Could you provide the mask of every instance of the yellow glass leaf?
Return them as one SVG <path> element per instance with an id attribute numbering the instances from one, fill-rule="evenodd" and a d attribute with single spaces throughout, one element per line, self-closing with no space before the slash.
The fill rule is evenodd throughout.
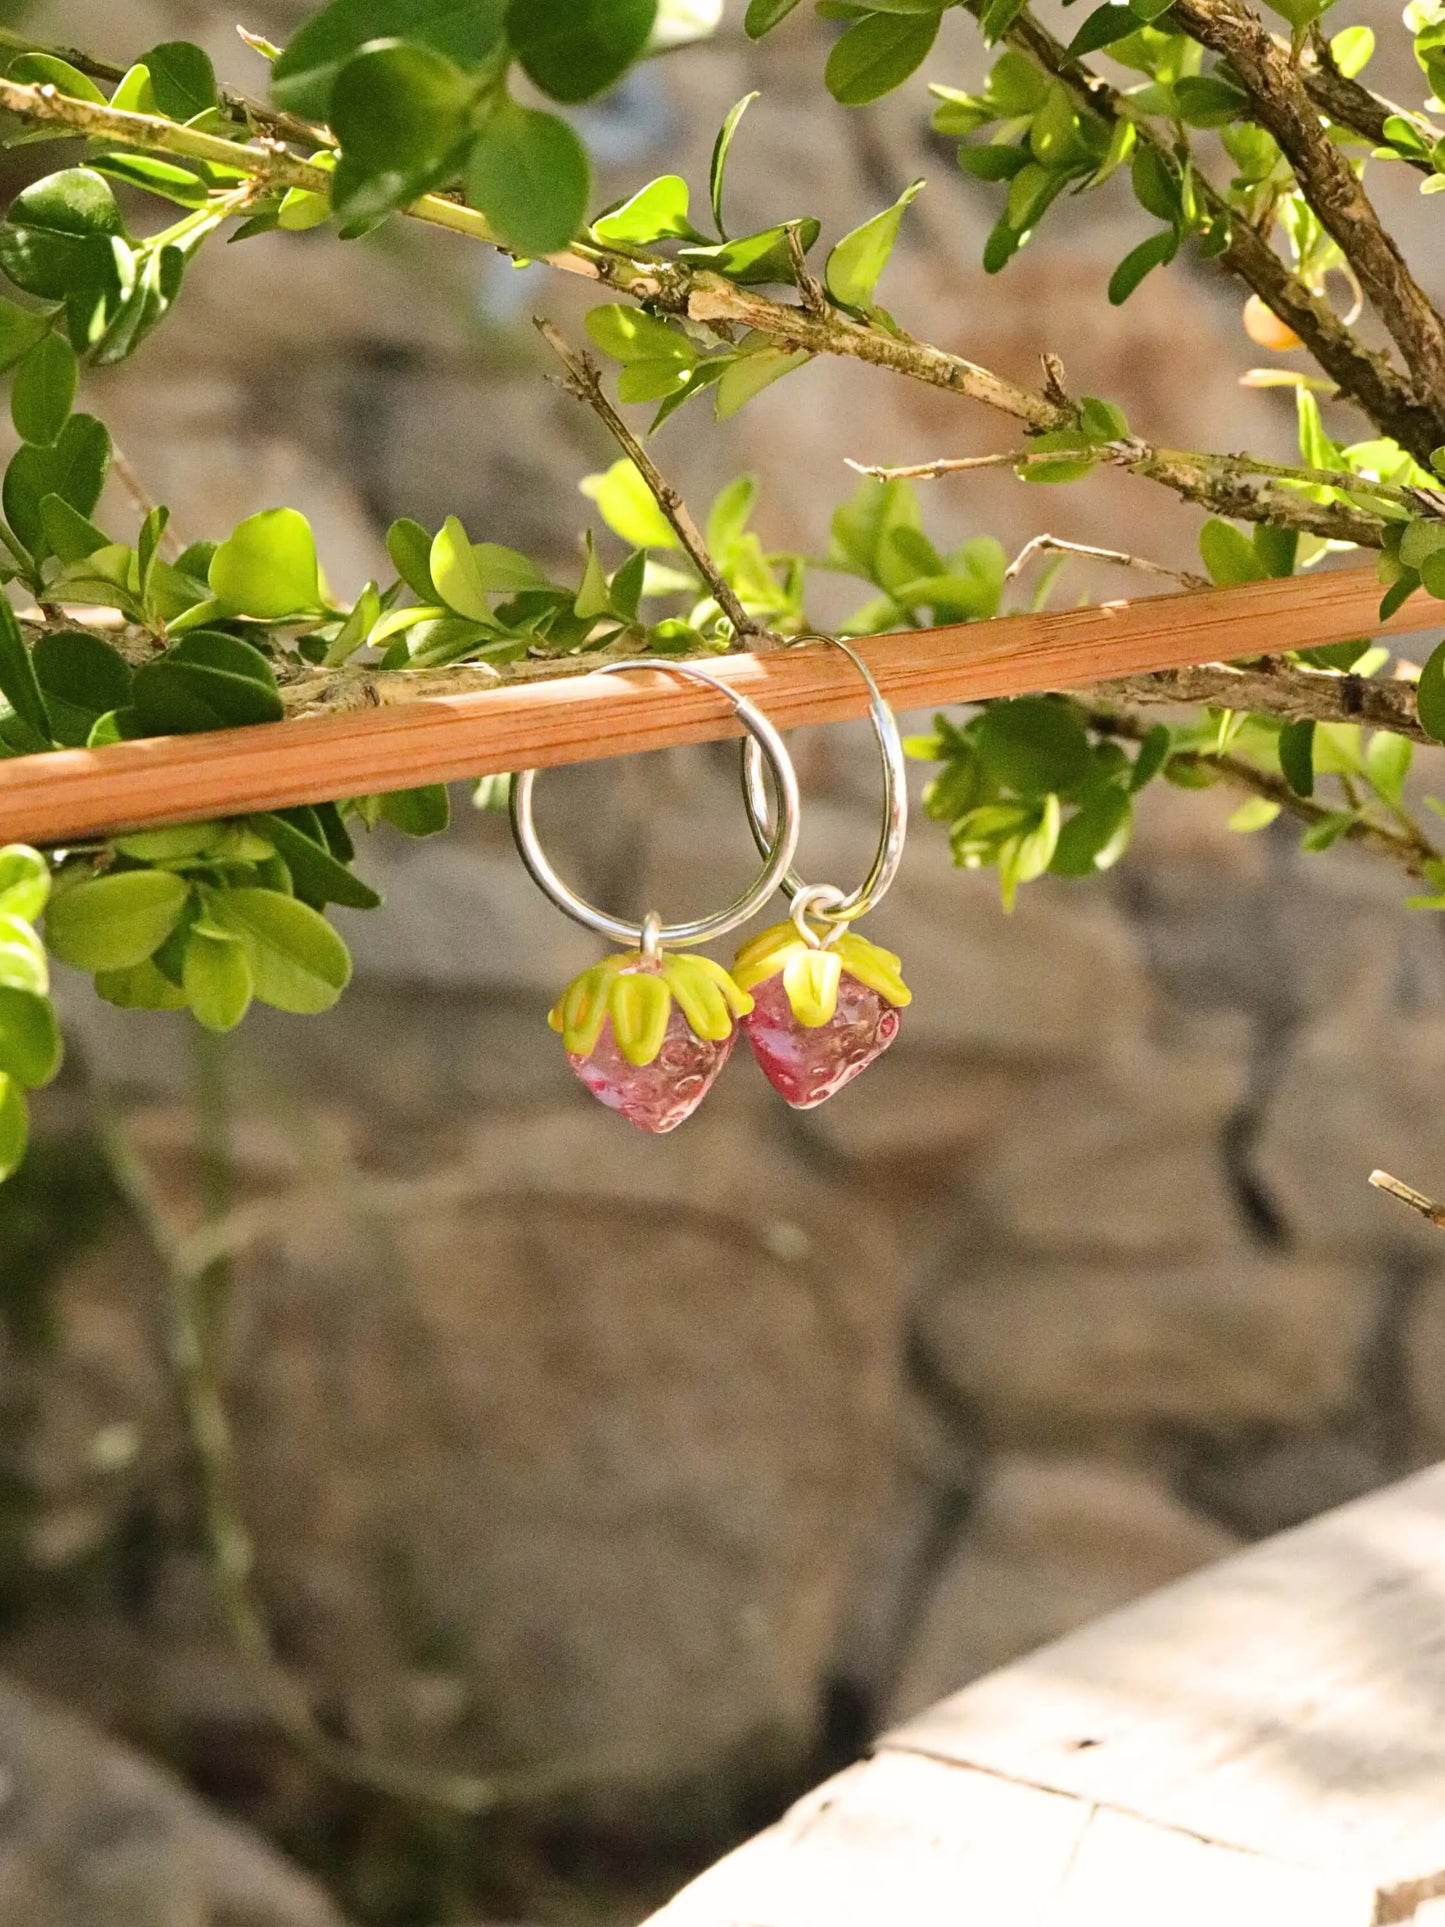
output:
<path id="1" fill-rule="evenodd" d="M 783 970 L 784 987 L 791 1007 L 800 1024 L 808 1028 L 820 1027 L 830 1021 L 836 1011 L 838 992 L 842 971 L 842 961 L 833 949 L 814 949 L 800 943 L 796 951 L 789 956 Z"/>
<path id="2" fill-rule="evenodd" d="M 886 950 L 853 933 L 840 938 L 834 947 L 844 966 L 852 976 L 896 1007 L 906 1007 L 913 997 L 901 975 L 901 960 L 896 954 Z"/>
<path id="3" fill-rule="evenodd" d="M 623 1057 L 634 1066 L 641 1067 L 651 1063 L 661 1050 L 672 1007 L 672 992 L 661 976 L 650 972 L 637 971 L 616 976 L 611 987 L 610 1009 L 614 1038 Z"/>
<path id="4" fill-rule="evenodd" d="M 589 1056 L 597 1044 L 608 1013 L 608 991 L 621 959 L 608 959 L 584 971 L 568 985 L 549 1015 L 549 1026 L 562 1034 L 566 1049 L 574 1055 Z"/>
<path id="5" fill-rule="evenodd" d="M 783 969 L 788 957 L 794 950 L 807 948 L 794 926 L 789 922 L 772 926 L 757 935 L 742 946 L 735 957 L 731 975 L 740 988 L 746 992 Z"/>
<path id="6" fill-rule="evenodd" d="M 697 969 L 695 959 L 673 956 L 663 962 L 661 973 L 691 1029 L 699 1038 L 710 1041 L 722 1041 L 731 1035 L 734 1024 L 732 1013 L 720 987 L 704 972 Z"/>

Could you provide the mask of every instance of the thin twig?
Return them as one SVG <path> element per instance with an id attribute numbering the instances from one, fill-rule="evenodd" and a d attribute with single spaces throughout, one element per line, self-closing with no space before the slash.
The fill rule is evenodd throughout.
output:
<path id="1" fill-rule="evenodd" d="M 1368 1182 L 1373 1186 L 1389 1194 L 1419 1213 L 1435 1226 L 1445 1229 L 1445 1206 L 1433 1200 L 1384 1171 L 1376 1168 L 1370 1175 Z"/>
<path id="2" fill-rule="evenodd" d="M 845 458 L 846 465 L 861 475 L 885 481 L 932 479 L 952 473 L 1009 466 L 1027 465 L 1031 460 L 1046 459 L 1025 449 L 967 457 L 946 458 L 910 465 L 889 466 L 859 463 L 851 458 Z M 1056 461 L 1060 458 L 1055 452 L 1050 458 Z"/>
<path id="3" fill-rule="evenodd" d="M 567 371 L 566 389 L 592 409 L 638 471 L 660 509 L 737 635 L 768 639 L 770 633 L 748 616 L 732 587 L 723 576 L 691 514 L 677 490 L 669 483 L 606 396 L 597 366 L 588 356 L 573 349 L 554 323 L 537 316 L 534 325 Z"/>
<path id="4" fill-rule="evenodd" d="M 1005 570 L 1004 581 L 1014 580 L 1033 558 L 1044 551 L 1078 556 L 1134 569 L 1176 581 L 1190 588 L 1209 587 L 1208 579 L 1196 573 L 1159 564 L 1151 560 L 1121 551 L 1080 543 L 1044 533 L 1032 537 Z"/>
<path id="5" fill-rule="evenodd" d="M 806 312 L 814 316 L 826 316 L 830 311 L 831 304 L 825 287 L 808 268 L 797 222 L 789 222 L 785 227 L 786 243 L 801 302 Z"/>

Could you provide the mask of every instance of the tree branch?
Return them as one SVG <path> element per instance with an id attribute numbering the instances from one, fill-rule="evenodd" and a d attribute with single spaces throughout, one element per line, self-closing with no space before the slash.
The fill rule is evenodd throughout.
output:
<path id="1" fill-rule="evenodd" d="M 1266 658 L 1248 665 L 1213 664 L 1119 679 L 1097 685 L 1092 694 L 1111 703 L 1117 700 L 1147 704 L 1199 704 L 1271 715 L 1283 719 L 1358 724 L 1395 733 L 1420 743 L 1435 743 L 1419 722 L 1414 683 L 1406 681 L 1377 681 L 1347 674 L 1336 675 Z"/>
<path id="2" fill-rule="evenodd" d="M 817 315 L 681 263 L 579 243 L 547 259 L 548 265 L 595 281 L 665 313 L 762 334 L 781 347 L 857 359 L 980 403 L 1036 432 L 1078 426 L 1072 403 L 1023 388 L 964 357 L 834 310 Z M 186 125 L 69 98 L 48 85 L 29 86 L 0 78 L 0 106 L 32 121 L 59 123 L 81 133 L 142 149 L 204 160 L 246 171 L 260 186 L 329 193 L 330 175 L 271 140 L 237 143 Z M 1380 546 L 1380 524 L 1361 512 L 1335 506 L 1315 507 L 1284 491 L 1211 469 L 1235 458 L 1192 455 L 1133 442 L 1115 445 L 1103 457 L 1220 514 L 1300 529 L 1368 546 Z M 480 213 L 444 195 L 425 195 L 405 210 L 410 216 L 509 252 Z"/>
<path id="3" fill-rule="evenodd" d="M 1254 118 L 1274 136 L 1309 204 L 1341 250 L 1402 355 L 1412 377 L 1416 400 L 1433 414 L 1438 440 L 1445 437 L 1445 323 L 1412 275 L 1396 243 L 1382 225 L 1353 167 L 1327 132 L 1293 61 L 1258 18 L 1234 0 L 1176 0 L 1174 18 L 1185 32 L 1224 59 L 1251 99 Z"/>
<path id="4" fill-rule="evenodd" d="M 1309 826 L 1321 825 L 1341 814 L 1316 801 L 1296 795 L 1284 778 L 1230 753 L 1183 749 L 1172 754 L 1170 764 L 1209 773 L 1227 785 L 1277 804 L 1280 810 Z M 1423 877 L 1426 864 L 1440 862 L 1440 853 L 1408 817 L 1397 826 L 1356 814 L 1340 832 L 1340 838 L 1392 859 L 1413 877 Z M 1141 742 L 1151 726 L 1144 718 L 1097 701 L 1098 691 L 1083 703 L 1090 724 L 1099 734 Z"/>
<path id="5" fill-rule="evenodd" d="M 1401 1201 L 1439 1228 L 1445 1228 L 1445 1206 L 1435 1201 L 1382 1170 L 1377 1169 L 1370 1174 L 1368 1183 Z"/>
<path id="6" fill-rule="evenodd" d="M 1344 395 L 1356 403 L 1381 432 L 1396 441 L 1424 466 L 1442 439 L 1442 421 L 1384 355 L 1363 346 L 1325 300 L 1289 269 L 1256 228 L 1235 212 L 1199 172 L 1195 175 L 1196 189 L 1212 217 L 1228 222 L 1229 242 L 1218 258 L 1221 267 L 1235 274 L 1291 328 Z M 1124 119 L 1172 165 L 1174 158 L 1173 137 L 1164 138 L 1125 96 L 1077 59 L 1027 10 L 1012 23 L 1004 38 L 1069 87 L 1076 100 L 1111 125 Z M 970 11 L 979 14 L 983 0 L 968 0 Z"/>
<path id="7" fill-rule="evenodd" d="M 1342 74 L 1335 61 L 1327 38 L 1317 22 L 1311 29 L 1310 44 L 1312 60 L 1301 64 L 1301 81 L 1314 104 L 1335 124 L 1356 133 L 1376 146 L 1386 145 L 1385 123 L 1392 115 L 1414 120 L 1419 117 L 1378 95 L 1355 79 Z M 1405 164 L 1428 176 L 1435 172 L 1428 158 L 1402 154 Z"/>

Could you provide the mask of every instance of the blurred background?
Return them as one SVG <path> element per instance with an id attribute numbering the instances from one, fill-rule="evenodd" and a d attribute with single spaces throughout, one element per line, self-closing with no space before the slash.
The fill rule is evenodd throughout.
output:
<path id="1" fill-rule="evenodd" d="M 358 981 L 334 1015 L 288 1020 L 264 1012 L 221 1052 L 180 1017 L 118 1013 L 61 984 L 71 1052 L 24 1173 L 0 1196 L 0 1919 L 29 1927 L 473 1927 L 633 1921 L 884 1725 L 1134 1595 L 1445 1451 L 1445 1241 L 1365 1187 L 1378 1163 L 1427 1189 L 1445 1184 L 1445 945 L 1385 867 L 1338 850 L 1303 857 L 1284 827 L 1249 838 L 1225 829 L 1229 799 L 1155 787 L 1131 851 L 1107 877 L 1033 884 L 1001 915 L 993 878 L 953 872 L 941 831 L 920 819 L 900 881 L 869 933 L 902 953 L 915 996 L 897 1047 L 856 1086 L 815 1114 L 784 1109 L 744 1055 L 680 1133 L 654 1141 L 591 1104 L 543 1016 L 594 951 L 526 882 L 498 817 L 473 812 L 464 790 L 446 837 L 419 846 L 382 829 L 362 870 L 387 893 L 371 917 L 342 912 Z M 578 337 L 588 292 L 402 222 L 344 247 L 323 233 L 212 249 L 173 318 L 133 364 L 95 379 L 91 402 L 185 537 L 289 501 L 310 516 L 343 594 L 386 569 L 388 521 L 459 514 L 474 537 L 573 560 L 589 508 L 576 491 L 613 454 L 592 419 L 550 385 L 535 310 Z M 991 281 L 977 266 L 997 191 L 959 175 L 918 82 L 862 114 L 835 107 L 820 86 L 829 29 L 801 10 L 759 49 L 744 40 L 739 0 L 714 41 L 657 63 L 583 116 L 610 198 L 685 158 L 699 186 L 717 122 L 745 91 L 762 88 L 734 149 L 729 191 L 739 229 L 811 212 L 831 237 L 928 179 L 883 290 L 912 330 L 1017 379 L 1034 382 L 1046 348 L 1078 391 L 1108 397 L 1152 440 L 1290 458 L 1292 407 L 1237 384 L 1256 361 L 1238 293 L 1184 260 L 1109 309 L 1104 287 L 1140 216 L 1125 190 L 1075 203 Z M 739 469 L 760 476 L 765 543 L 817 550 L 855 480 L 843 459 L 890 463 L 1011 446 L 1007 425 L 963 403 L 854 365 L 821 364 L 714 430 L 694 411 L 663 431 L 655 452 L 696 505 Z M 578 884 L 618 909 L 674 915 L 711 906 L 750 871 L 732 751 L 692 750 L 549 776 L 538 804 L 550 844 Z M 1070 490 L 1020 486 L 1006 471 L 926 484 L 931 533 L 996 535 L 1013 551 L 1040 530 L 1192 563 L 1199 517 L 1146 483 L 1106 474 Z M 265 85 L 225 0 L 36 0 L 24 24 L 59 43 L 126 60 L 157 40 L 201 40 L 237 85 Z M 178 1416 L 186 1293 L 164 1249 L 211 1201 L 241 1211 L 251 1232 L 228 1281 L 223 1385 L 191 1386 L 191 1438 Z M 876 837 L 875 770 L 866 734 L 800 738 L 807 874 L 850 882 Z M 235 1430 L 236 1471 L 198 1505 L 196 1397 L 219 1391 Z M 284 1736 L 299 1694 L 325 1743 L 404 1766 L 403 1784 L 365 1785 Z M 970 21 L 948 17 L 926 76 L 972 85 L 986 60 Z M 1381 176 L 1407 245 L 1442 279 L 1413 184 Z M 284 41 L 302 10 L 248 0 L 246 28 Z M 1062 593 L 1095 598 L 1139 585 L 1072 564 Z M 5 159 L 9 185 L 61 161 L 33 146 Z M 1407 47 L 1378 84 L 1418 97 Z M 498 1774 L 498 1810 L 459 1813 Z"/>

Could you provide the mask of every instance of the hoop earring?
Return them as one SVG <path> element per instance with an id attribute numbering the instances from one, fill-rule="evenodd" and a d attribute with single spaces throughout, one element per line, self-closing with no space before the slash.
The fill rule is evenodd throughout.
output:
<path id="1" fill-rule="evenodd" d="M 657 1135 L 673 1130 L 699 1106 L 725 1065 L 737 1039 L 737 1022 L 753 1010 L 753 999 L 721 965 L 706 957 L 665 954 L 723 935 L 747 921 L 769 900 L 791 868 L 799 832 L 799 794 L 793 763 L 779 732 L 759 709 L 714 674 L 692 663 L 634 659 L 602 665 L 596 673 L 623 674 L 638 670 L 660 671 L 706 684 L 726 697 L 747 731 L 765 811 L 764 765 L 770 772 L 778 799 L 776 828 L 770 814 L 758 844 L 765 863 L 754 882 L 728 909 L 691 921 L 665 926 L 654 912 L 635 925 L 589 904 L 559 877 L 542 848 L 532 814 L 535 769 L 517 773 L 511 790 L 511 820 L 517 849 L 534 882 L 564 914 L 591 930 L 629 946 L 584 972 L 569 984 L 548 1016 L 551 1027 L 561 1033 L 571 1068 L 598 1100 L 644 1130 Z"/>
<path id="2" fill-rule="evenodd" d="M 906 762 L 896 721 L 865 661 L 845 641 L 824 637 L 844 653 L 866 682 L 870 696 L 869 716 L 879 748 L 883 779 L 882 831 L 875 858 L 863 882 L 849 894 L 831 885 L 809 885 L 790 866 L 780 882 L 792 905 L 791 920 L 769 928 L 743 946 L 733 964 L 734 980 L 756 996 L 743 1025 L 760 1068 L 791 1107 L 807 1110 L 827 1100 L 869 1066 L 896 1038 L 910 993 L 901 976 L 901 958 L 857 935 L 850 926 L 879 903 L 894 879 L 903 854 L 907 824 Z M 773 831 L 761 760 L 751 739 L 743 748 L 742 780 L 750 824 L 760 849 L 770 848 Z"/>

